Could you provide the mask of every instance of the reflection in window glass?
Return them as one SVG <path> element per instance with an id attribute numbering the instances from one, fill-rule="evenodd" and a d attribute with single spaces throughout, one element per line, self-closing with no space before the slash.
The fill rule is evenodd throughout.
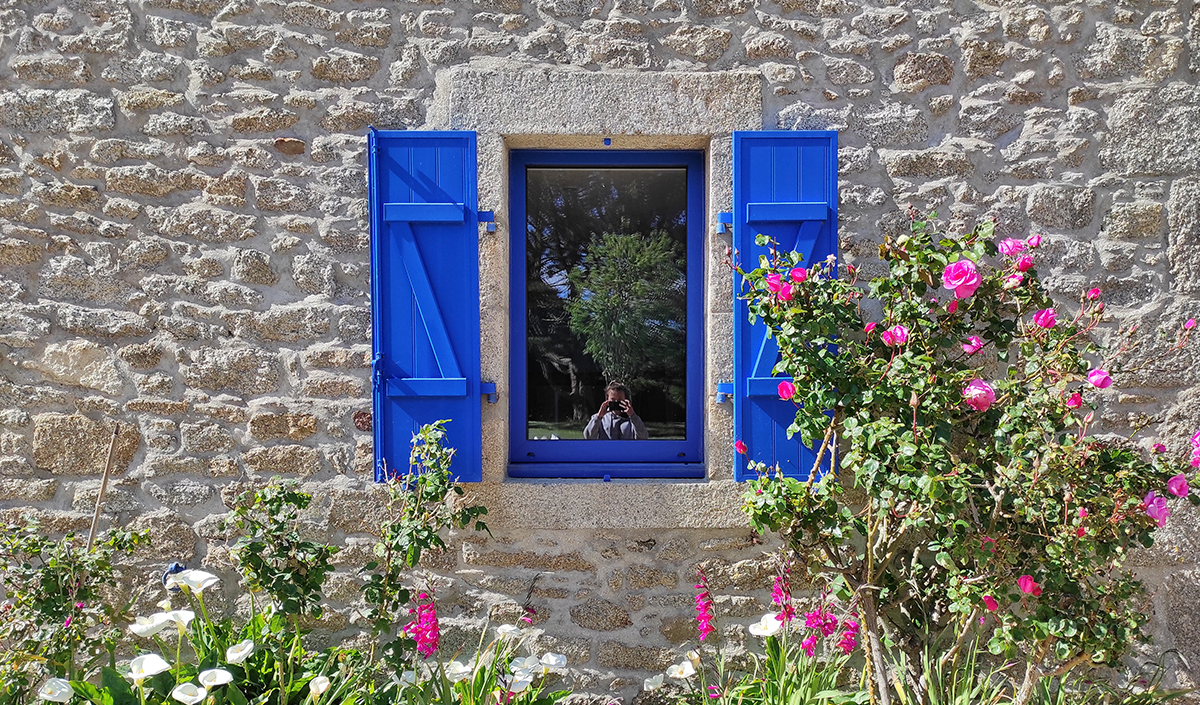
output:
<path id="1" fill-rule="evenodd" d="M 530 168 L 526 172 L 527 417 L 527 439 L 582 439 L 589 420 L 601 409 L 609 383 L 618 381 L 628 388 L 632 409 L 644 424 L 650 440 L 685 439 L 686 381 L 686 238 L 687 172 L 685 168 Z"/>

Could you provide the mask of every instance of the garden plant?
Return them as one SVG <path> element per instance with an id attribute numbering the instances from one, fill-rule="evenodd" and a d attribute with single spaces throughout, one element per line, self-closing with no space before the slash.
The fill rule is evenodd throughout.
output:
<path id="1" fill-rule="evenodd" d="M 840 269 L 834 259 L 811 263 L 759 236 L 771 254 L 738 267 L 752 318 L 763 320 L 779 347 L 779 397 L 796 403 L 795 422 L 787 431 L 815 449 L 817 458 L 807 477 L 787 479 L 763 463 L 750 463 L 760 477 L 749 485 L 744 505 L 756 529 L 780 532 L 798 565 L 861 617 L 870 701 L 888 705 L 899 692 L 929 694 L 929 671 L 946 674 L 976 658 L 971 646 L 980 641 L 994 656 L 1019 662 L 999 672 L 1015 705 L 1028 703 L 1046 679 L 1061 679 L 1079 667 L 1115 665 L 1144 637 L 1143 585 L 1126 566 L 1131 549 L 1150 546 L 1181 497 L 1198 503 L 1187 476 L 1200 462 L 1200 432 L 1188 439 L 1096 434 L 1094 409 L 1131 368 L 1137 328 L 1106 330 L 1102 289 L 1087 286 L 1072 305 L 1056 301 L 1038 277 L 1042 236 L 996 241 L 992 220 L 956 235 L 938 228 L 935 213 L 926 219 L 910 211 L 911 229 L 879 246 L 883 271 L 864 283 L 853 266 Z M 1191 318 L 1154 340 L 1164 354 L 1186 346 L 1195 322 Z M 835 451 L 838 471 L 818 472 Z"/>

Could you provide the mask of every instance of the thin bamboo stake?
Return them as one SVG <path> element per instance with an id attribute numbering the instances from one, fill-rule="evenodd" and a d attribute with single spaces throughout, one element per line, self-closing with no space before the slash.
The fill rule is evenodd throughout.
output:
<path id="1" fill-rule="evenodd" d="M 120 429 L 120 422 L 116 421 L 107 454 L 107 458 L 103 471 L 101 485 L 97 496 L 89 533 L 87 548 L 88 553 L 92 550 L 97 529 L 101 508 L 106 491 L 114 452 Z"/>

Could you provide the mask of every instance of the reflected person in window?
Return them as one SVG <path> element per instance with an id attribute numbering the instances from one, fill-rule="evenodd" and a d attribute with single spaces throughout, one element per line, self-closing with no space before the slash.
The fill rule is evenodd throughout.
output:
<path id="1" fill-rule="evenodd" d="M 627 388 L 621 383 L 614 381 L 605 388 L 606 397 L 597 414 L 593 415 L 584 430 L 584 438 L 588 440 L 648 440 L 648 434 L 645 424 L 633 409 Z"/>

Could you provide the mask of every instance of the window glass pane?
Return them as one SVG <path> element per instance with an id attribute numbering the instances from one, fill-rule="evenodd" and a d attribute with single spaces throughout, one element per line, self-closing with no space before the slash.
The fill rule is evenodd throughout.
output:
<path id="1" fill-rule="evenodd" d="M 609 396 L 605 391 L 610 382 L 618 381 L 628 388 L 630 406 L 644 424 L 650 440 L 685 440 L 686 381 L 687 243 L 686 237 L 687 170 L 683 168 L 528 168 L 526 172 L 527 439 L 582 439 L 585 426 Z"/>

